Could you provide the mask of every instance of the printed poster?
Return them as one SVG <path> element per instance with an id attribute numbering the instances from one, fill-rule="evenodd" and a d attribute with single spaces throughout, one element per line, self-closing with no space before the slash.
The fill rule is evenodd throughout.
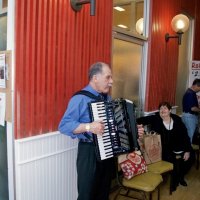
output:
<path id="1" fill-rule="evenodd" d="M 5 58 L 6 60 L 6 55 L 4 54 L 0 54 L 0 88 L 6 88 L 6 61 Z"/>
<path id="2" fill-rule="evenodd" d="M 191 61 L 190 67 L 189 82 L 189 87 L 191 86 L 193 82 L 196 78 L 200 79 L 200 61 Z M 200 107 L 200 92 L 197 93 L 197 97 L 199 104 Z"/>
<path id="3" fill-rule="evenodd" d="M 4 126 L 5 122 L 5 118 L 6 104 L 6 94 L 4 93 L 0 93 L 0 125 Z"/>

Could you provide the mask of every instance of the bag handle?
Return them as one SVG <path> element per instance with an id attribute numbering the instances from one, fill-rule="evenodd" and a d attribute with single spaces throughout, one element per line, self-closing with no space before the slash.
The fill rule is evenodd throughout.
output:
<path id="1" fill-rule="evenodd" d="M 157 133 L 157 132 L 152 130 L 152 131 L 146 133 L 146 135 L 159 135 L 159 133 Z"/>

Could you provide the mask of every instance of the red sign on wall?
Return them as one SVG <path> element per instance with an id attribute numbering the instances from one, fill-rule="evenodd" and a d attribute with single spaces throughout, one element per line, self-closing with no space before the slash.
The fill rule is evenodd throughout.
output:
<path id="1" fill-rule="evenodd" d="M 191 86 L 193 82 L 196 78 L 200 79 L 200 61 L 192 61 L 190 65 L 190 69 L 189 80 L 189 87 Z M 200 92 L 198 92 L 197 95 L 198 100 L 199 104 L 200 107 Z"/>

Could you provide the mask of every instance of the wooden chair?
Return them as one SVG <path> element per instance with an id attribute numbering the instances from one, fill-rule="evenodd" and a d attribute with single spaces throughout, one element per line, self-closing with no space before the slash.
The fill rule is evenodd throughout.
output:
<path id="1" fill-rule="evenodd" d="M 116 158 L 115 166 L 116 164 L 116 176 L 119 188 L 117 193 L 114 199 L 115 200 L 117 199 L 118 195 L 124 196 L 135 199 L 137 198 L 130 195 L 130 191 L 133 191 L 138 192 L 142 194 L 140 199 L 146 200 L 147 199 L 152 200 L 152 194 L 156 189 L 157 191 L 157 199 L 159 200 L 160 198 L 160 185 L 163 180 L 161 175 L 160 174 L 156 174 L 151 172 L 147 172 L 136 176 L 129 180 L 125 179 L 123 176 L 122 170 L 120 168 Z M 123 188 L 126 192 L 122 194 L 121 191 Z"/>
<path id="2" fill-rule="evenodd" d="M 169 193 L 172 194 L 172 180 L 171 175 L 173 168 L 173 164 L 169 162 L 161 160 L 161 161 L 147 165 L 148 171 L 154 173 L 162 175 L 162 176 L 166 174 L 170 174 L 170 182 Z"/>

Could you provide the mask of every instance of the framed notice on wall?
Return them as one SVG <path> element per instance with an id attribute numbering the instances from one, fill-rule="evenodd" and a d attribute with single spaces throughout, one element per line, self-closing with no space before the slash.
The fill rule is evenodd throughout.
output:
<path id="1" fill-rule="evenodd" d="M 192 84 L 193 82 L 197 77 L 199 80 L 200 76 L 200 61 L 191 61 L 190 68 L 189 83 L 189 88 Z"/>
<path id="2" fill-rule="evenodd" d="M 199 80 L 200 78 L 200 61 L 191 61 L 190 67 L 189 78 L 189 87 L 191 86 L 194 80 L 198 78 Z M 198 101 L 200 106 L 200 92 L 198 92 L 197 95 Z"/>
<path id="3" fill-rule="evenodd" d="M 0 78 L 0 96 L 1 100 L 0 105 L 0 124 L 4 123 L 3 122 L 3 120 L 10 122 L 12 122 L 12 102 L 11 83 L 12 77 L 11 56 L 11 51 L 0 51 L 0 71 L 1 69 Z M 5 98 L 4 96 L 5 93 Z M 5 114 L 3 113 L 5 112 Z M 4 118 L 5 115 L 5 119 Z M 5 108 L 5 111 L 4 110 Z"/>
<path id="4" fill-rule="evenodd" d="M 4 54 L 0 54 L 0 88 L 5 88 L 6 86 L 6 55 Z"/>

